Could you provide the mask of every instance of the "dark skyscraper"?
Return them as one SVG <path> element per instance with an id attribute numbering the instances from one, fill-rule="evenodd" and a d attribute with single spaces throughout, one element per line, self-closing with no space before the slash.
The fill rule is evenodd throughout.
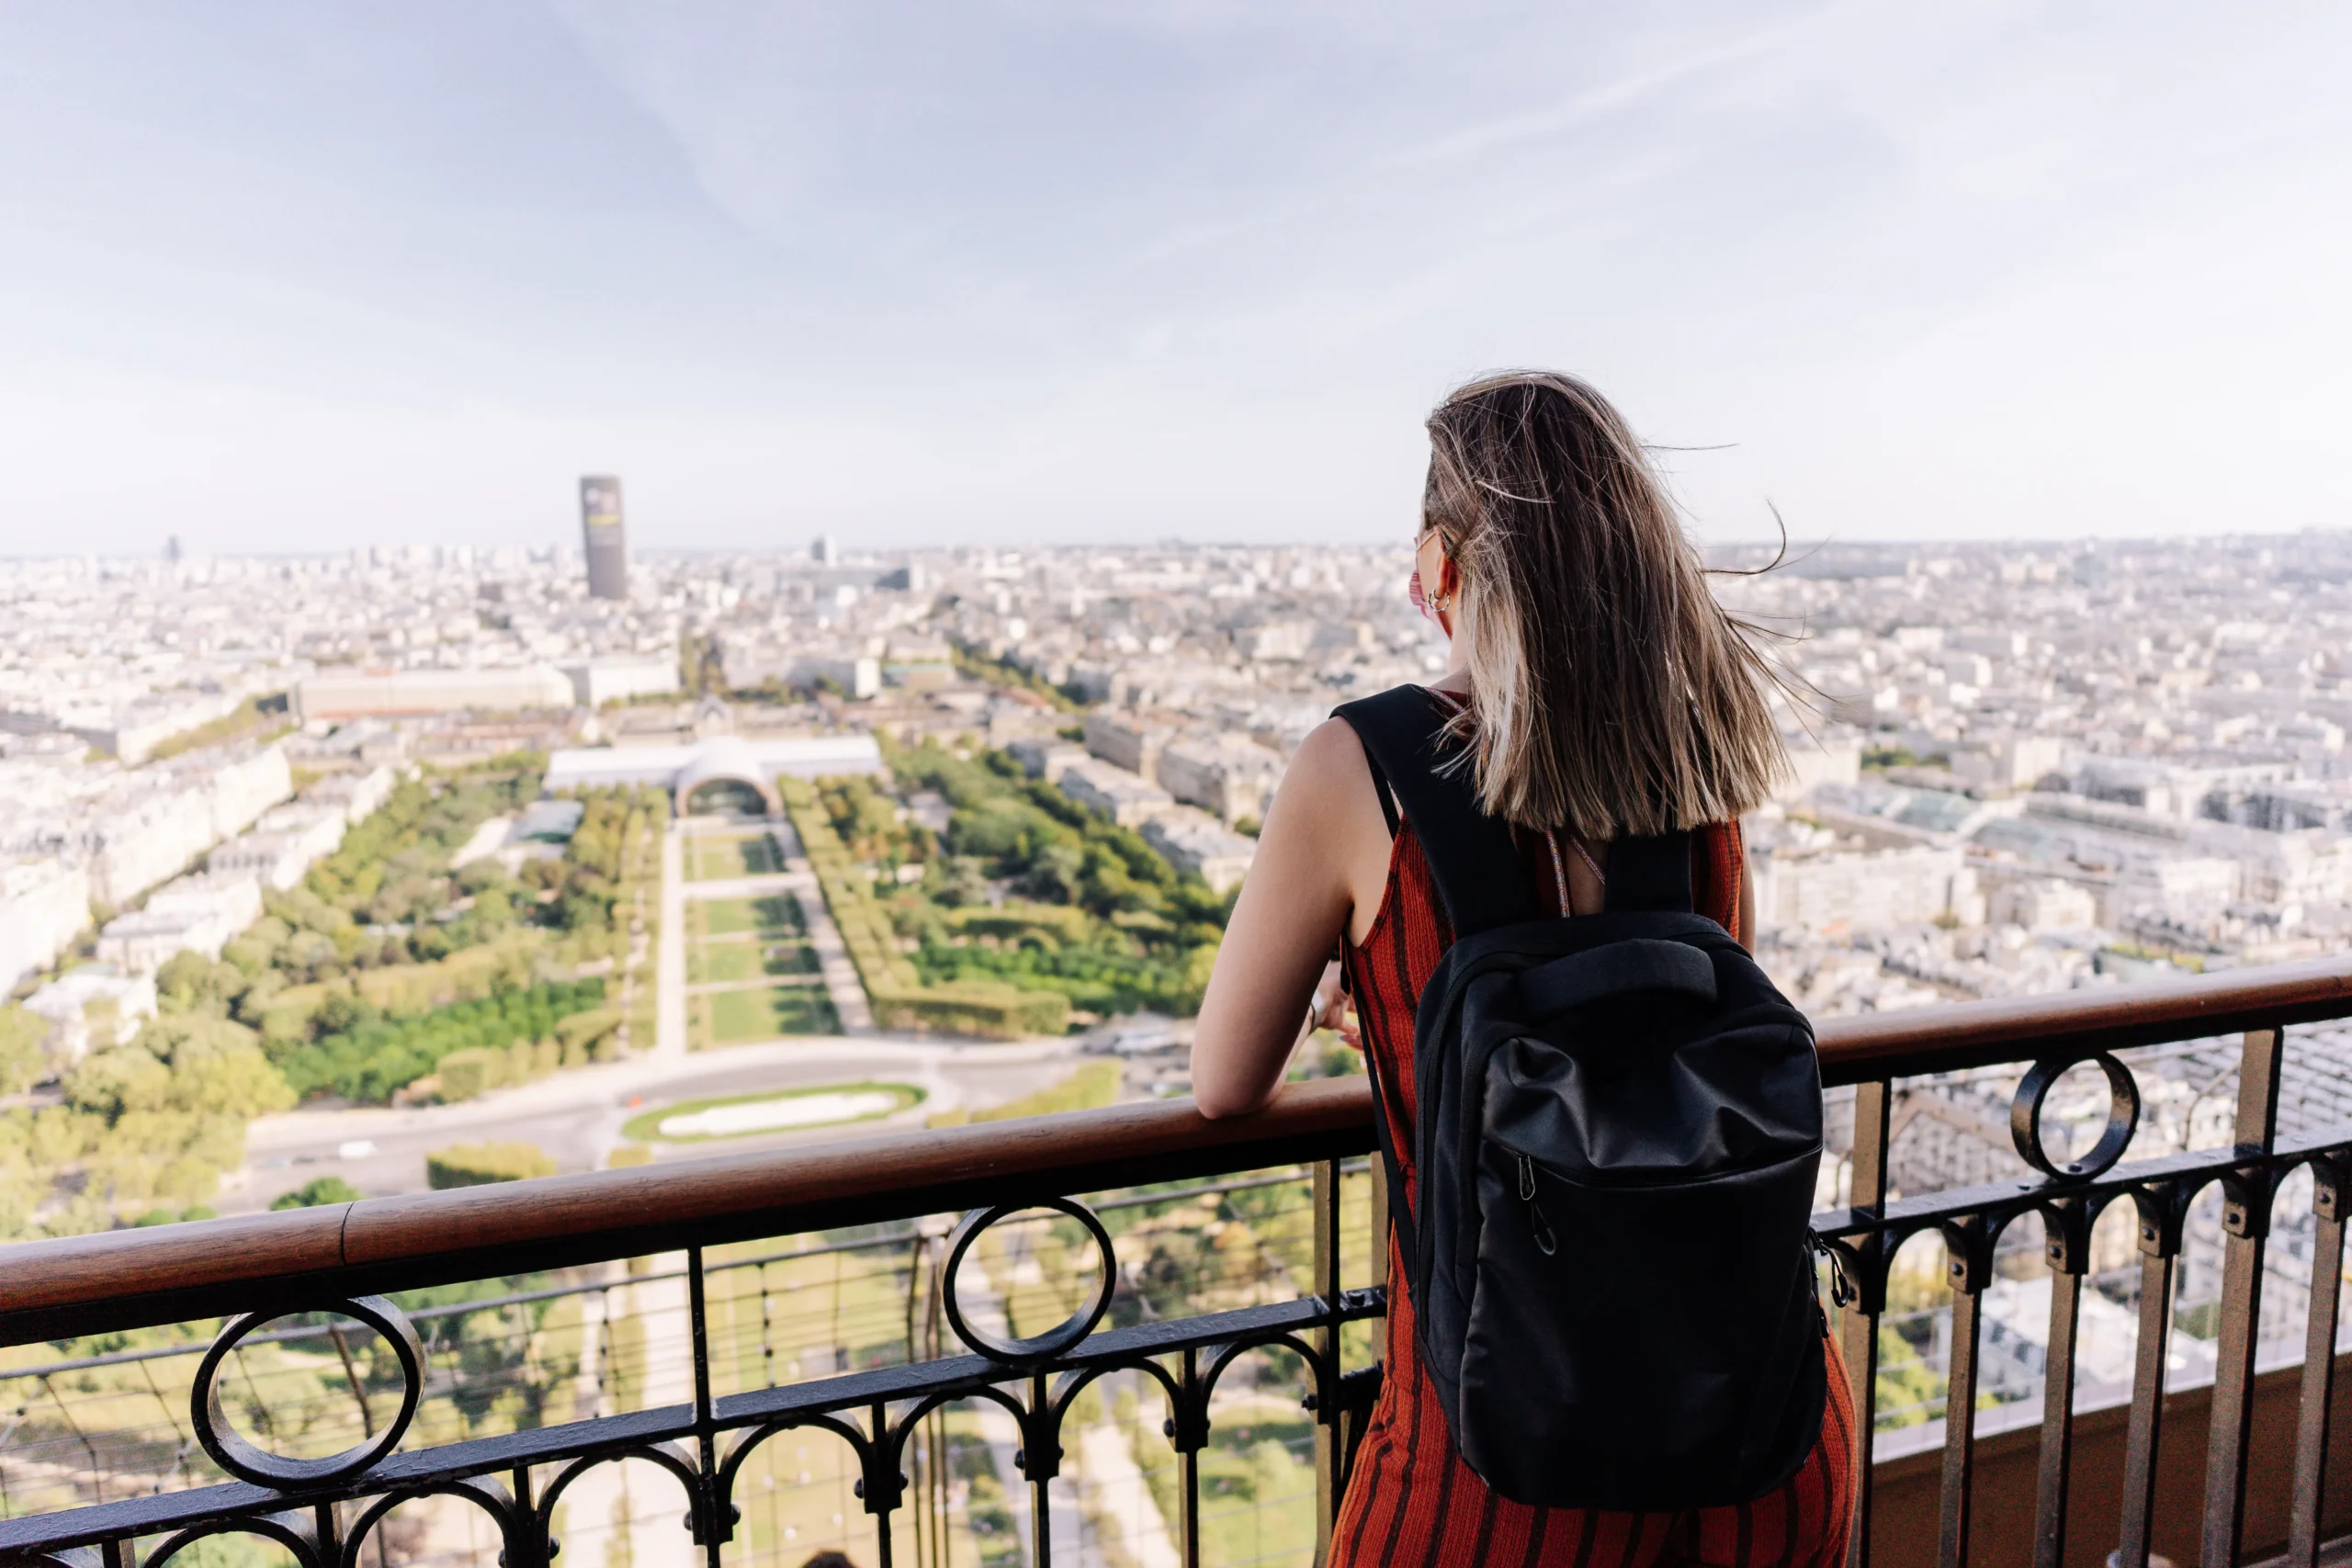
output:
<path id="1" fill-rule="evenodd" d="M 594 598 L 626 600 L 628 558 L 623 527 L 619 479 L 615 476 L 587 476 L 581 480 L 583 546 L 590 594 Z"/>

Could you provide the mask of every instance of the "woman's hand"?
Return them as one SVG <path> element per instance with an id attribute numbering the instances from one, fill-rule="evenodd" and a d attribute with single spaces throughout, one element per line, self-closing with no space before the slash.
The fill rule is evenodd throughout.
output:
<path id="1" fill-rule="evenodd" d="M 1308 1030 L 1329 1030 L 1339 1033 L 1350 1046 L 1362 1050 L 1359 1027 L 1349 1003 L 1341 964 L 1336 958 L 1329 963 L 1317 987 L 1310 1007 Z"/>

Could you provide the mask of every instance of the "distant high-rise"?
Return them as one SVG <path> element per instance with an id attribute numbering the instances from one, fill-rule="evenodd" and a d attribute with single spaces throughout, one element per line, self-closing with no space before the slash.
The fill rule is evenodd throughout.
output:
<path id="1" fill-rule="evenodd" d="M 828 566 L 837 564 L 839 558 L 837 543 L 830 533 L 818 535 L 811 547 L 811 558 L 817 564 Z"/>
<path id="2" fill-rule="evenodd" d="M 587 476 L 581 479 L 583 548 L 590 595 L 601 599 L 626 600 L 628 559 L 623 526 L 619 479 L 610 476 Z"/>

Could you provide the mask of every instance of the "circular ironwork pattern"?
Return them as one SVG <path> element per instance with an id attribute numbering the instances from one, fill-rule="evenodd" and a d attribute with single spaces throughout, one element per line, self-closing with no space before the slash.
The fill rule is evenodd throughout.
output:
<path id="1" fill-rule="evenodd" d="M 2106 1077 L 2111 1097 L 2108 1122 L 2099 1140 L 2083 1157 L 2062 1166 L 2054 1162 L 2041 1145 L 2041 1116 L 2046 1098 L 2060 1077 L 2080 1061 L 2054 1059 L 2035 1063 L 2021 1081 L 2012 1103 L 2011 1133 L 2018 1154 L 2032 1168 L 2057 1180 L 2090 1179 L 2103 1173 L 2120 1159 L 2135 1133 L 2141 1111 L 2140 1095 L 2132 1073 L 2111 1055 L 2102 1053 L 2086 1059 L 2096 1064 Z"/>
<path id="2" fill-rule="evenodd" d="M 956 1334 L 975 1351 L 996 1361 L 1026 1367 L 1053 1359 L 1086 1339 L 1108 1309 L 1116 1285 L 1117 1265 L 1112 1241 L 1099 1219 L 1086 1207 L 1070 1200 L 1053 1196 L 1029 1202 L 1003 1204 L 968 1212 L 951 1235 L 944 1267 L 942 1294 L 945 1314 Z M 976 1329 L 964 1316 L 956 1286 L 958 1271 L 973 1242 L 989 1227 L 1012 1215 L 1042 1208 L 1079 1221 L 1094 1239 L 1102 1262 L 1102 1282 L 1092 1301 L 1051 1330 L 1025 1338 L 1004 1338 Z"/>
<path id="3" fill-rule="evenodd" d="M 283 1311 L 248 1313 L 232 1319 L 207 1350 L 198 1369 L 191 1393 L 191 1414 L 196 1435 L 208 1455 L 227 1472 L 250 1483 L 281 1489 L 321 1484 L 348 1478 L 370 1468 L 396 1447 L 415 1416 L 424 1380 L 424 1357 L 420 1340 L 405 1314 L 382 1296 L 365 1296 L 330 1303 L 317 1310 L 346 1316 L 373 1328 L 391 1348 L 401 1370 L 402 1388 L 401 1405 L 391 1420 L 365 1442 L 334 1455 L 307 1460 L 273 1453 L 255 1446 L 234 1429 L 225 1416 L 220 1394 L 219 1374 L 225 1359 L 255 1328 L 289 1314 Z"/>

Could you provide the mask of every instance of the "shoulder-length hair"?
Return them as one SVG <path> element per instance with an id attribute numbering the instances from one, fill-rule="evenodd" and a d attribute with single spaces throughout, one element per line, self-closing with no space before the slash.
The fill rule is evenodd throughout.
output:
<path id="1" fill-rule="evenodd" d="M 1787 760 L 1760 683 L 1770 674 L 1739 624 L 1713 598 L 1700 558 L 1646 455 L 1618 412 L 1593 388 L 1562 373 L 1509 372 L 1478 378 L 1449 395 L 1427 422 L 1433 447 L 1423 513 L 1460 574 L 1456 635 L 1464 638 L 1472 703 L 1453 718 L 1484 810 L 1515 823 L 1604 841 L 1733 818 L 1762 803 Z"/>

